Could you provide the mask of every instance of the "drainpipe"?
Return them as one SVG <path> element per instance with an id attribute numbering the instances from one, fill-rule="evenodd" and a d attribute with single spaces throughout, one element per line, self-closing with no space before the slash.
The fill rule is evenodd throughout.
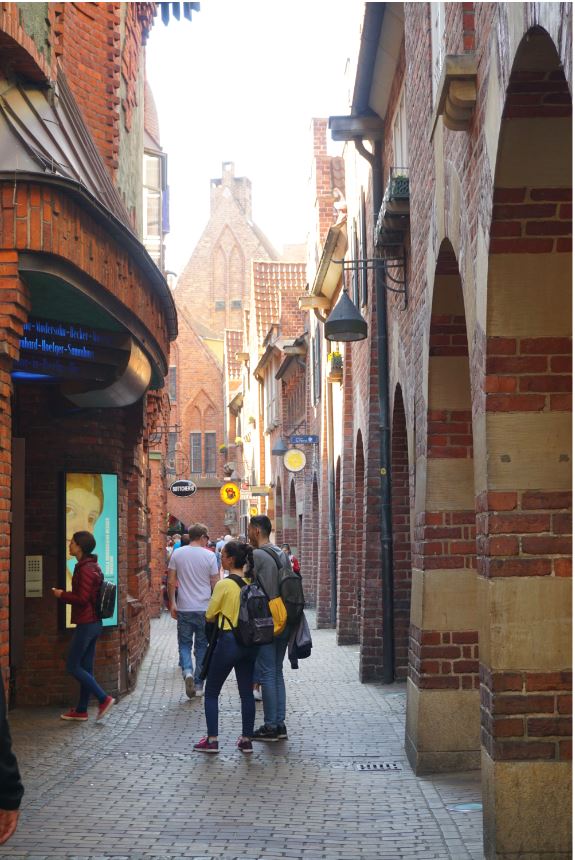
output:
<path id="1" fill-rule="evenodd" d="M 333 404 L 332 386 L 327 382 L 326 390 L 327 434 L 327 448 L 328 462 L 327 466 L 328 478 L 328 549 L 330 584 L 330 615 L 331 625 L 335 628 L 337 619 L 337 562 L 335 484 L 334 451 Z"/>
<path id="2" fill-rule="evenodd" d="M 374 271 L 377 330 L 377 354 L 380 456 L 380 540 L 381 548 L 383 616 L 382 620 L 383 652 L 383 683 L 392 684 L 394 680 L 393 592 L 393 567 L 392 542 L 390 431 L 388 352 L 387 317 L 385 270 L 377 266 Z M 372 141 L 372 152 L 366 149 L 362 141 L 355 138 L 356 149 L 370 163 L 372 174 L 372 188 L 374 224 L 377 220 L 383 196 L 382 142 Z"/>

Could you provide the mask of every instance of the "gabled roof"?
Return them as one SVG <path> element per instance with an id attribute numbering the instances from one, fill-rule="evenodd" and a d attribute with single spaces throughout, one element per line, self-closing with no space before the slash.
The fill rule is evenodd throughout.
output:
<path id="1" fill-rule="evenodd" d="M 280 325 L 283 337 L 295 336 L 301 331 L 303 316 L 299 310 L 297 298 L 306 290 L 306 263 L 296 263 L 269 261 L 254 261 L 252 272 L 253 307 L 255 312 L 255 321 L 256 333 L 259 344 L 263 342 L 272 325 Z"/>

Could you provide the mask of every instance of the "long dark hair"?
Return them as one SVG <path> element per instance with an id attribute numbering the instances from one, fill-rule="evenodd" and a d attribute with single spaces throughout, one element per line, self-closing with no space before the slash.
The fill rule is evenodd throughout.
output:
<path id="1" fill-rule="evenodd" d="M 236 541 L 230 541 L 225 544 L 224 549 L 228 557 L 232 559 L 236 569 L 243 569 L 247 563 L 247 569 L 244 575 L 249 578 L 253 578 L 254 565 L 253 552 L 252 548 L 249 544 Z"/>

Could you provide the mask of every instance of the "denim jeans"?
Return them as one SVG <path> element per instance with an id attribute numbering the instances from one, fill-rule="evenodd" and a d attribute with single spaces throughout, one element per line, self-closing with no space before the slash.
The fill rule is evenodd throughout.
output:
<path id="1" fill-rule="evenodd" d="M 201 685 L 200 672 L 202 664 L 208 645 L 205 633 L 205 612 L 177 611 L 177 629 L 180 663 L 182 671 L 184 677 L 193 671 L 195 685 Z M 192 665 L 192 643 L 195 662 L 194 671 Z"/>
<path id="2" fill-rule="evenodd" d="M 266 725 L 274 728 L 285 722 L 286 706 L 286 699 L 285 684 L 283 674 L 283 663 L 289 639 L 289 628 L 279 636 L 274 638 L 272 643 L 259 647 L 255 671 L 255 675 L 261 680 L 262 698 L 264 713 L 264 721 Z"/>
<path id="3" fill-rule="evenodd" d="M 204 704 L 208 736 L 214 737 L 218 736 L 218 719 L 219 715 L 218 698 L 224 683 L 233 668 L 235 671 L 241 702 L 242 728 L 242 736 L 249 737 L 253 734 L 255 718 L 255 701 L 253 695 L 253 671 L 257 652 L 257 648 L 249 648 L 239 645 L 232 631 L 220 631 L 210 664 L 205 686 L 204 697 Z"/>
<path id="4" fill-rule="evenodd" d="M 78 680 L 80 684 L 80 694 L 76 711 L 82 713 L 86 713 L 90 695 L 94 695 L 101 705 L 108 696 L 96 681 L 93 675 L 93 668 L 95 651 L 97 640 L 102 631 L 102 621 L 77 625 L 72 638 L 66 666 L 68 673 Z"/>

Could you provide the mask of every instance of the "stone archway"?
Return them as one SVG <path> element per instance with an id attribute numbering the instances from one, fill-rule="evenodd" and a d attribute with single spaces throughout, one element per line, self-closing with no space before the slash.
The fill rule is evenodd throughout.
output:
<path id="1" fill-rule="evenodd" d="M 470 371 L 462 284 L 453 248 L 449 240 L 443 240 L 436 264 L 430 326 L 425 479 L 418 483 L 417 514 L 413 562 L 406 749 L 416 773 L 477 768 L 479 764 L 479 723 L 478 618 L 476 580 L 475 503 Z"/>
<path id="2" fill-rule="evenodd" d="M 394 672 L 397 679 L 407 678 L 412 565 L 411 552 L 409 457 L 406 418 L 401 387 L 397 385 L 395 393 L 392 426 L 391 457 L 392 468 L 391 477 L 391 487 L 393 530 L 393 605 L 394 628 Z"/>
<path id="3" fill-rule="evenodd" d="M 488 266 L 483 407 L 476 421 L 484 428 L 485 450 L 477 472 L 481 483 L 477 490 L 480 605 L 482 609 L 480 632 L 482 759 L 484 795 L 484 841 L 486 858 L 514 856 L 570 857 L 571 709 L 571 320 L 571 137 L 572 99 L 555 46 L 546 32 L 536 27 L 520 43 L 512 69 L 501 125 L 496 171 Z"/>

